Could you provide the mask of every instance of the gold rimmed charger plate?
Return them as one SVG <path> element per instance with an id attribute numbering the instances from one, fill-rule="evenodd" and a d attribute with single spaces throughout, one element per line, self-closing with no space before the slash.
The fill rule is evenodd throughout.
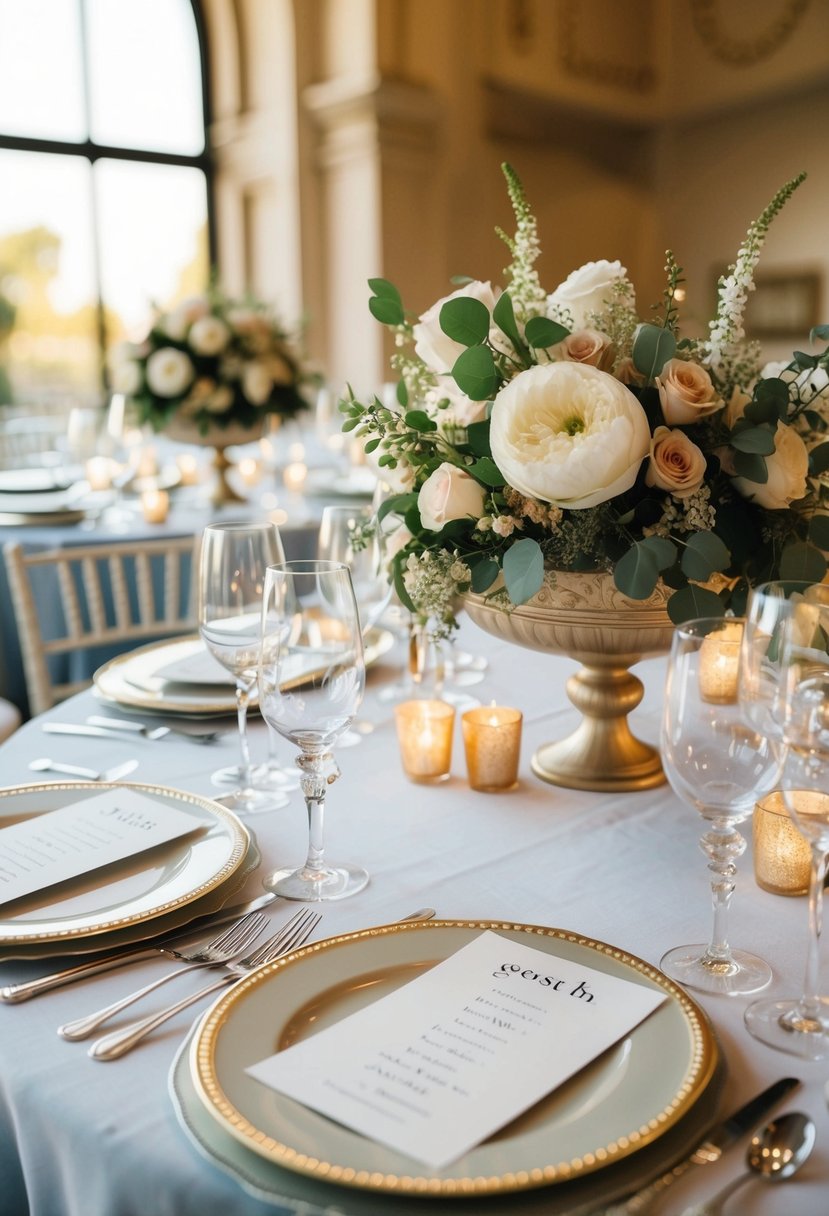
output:
<path id="1" fill-rule="evenodd" d="M 85 939 L 149 923 L 185 908 L 221 887 L 245 862 L 251 836 L 233 813 L 209 799 L 165 787 L 146 784 L 131 784 L 127 787 L 192 816 L 194 832 L 151 850 L 0 907 L 0 948 L 52 943 L 70 946 Z M 32 784 L 0 790 L 0 827 L 45 813 L 110 790 L 125 787 L 97 782 Z"/>
<path id="2" fill-rule="evenodd" d="M 148 645 L 115 657 L 97 669 L 93 677 L 93 684 L 100 696 L 108 701 L 149 711 L 184 714 L 190 716 L 236 714 L 235 686 L 229 681 L 228 686 L 180 683 L 159 677 L 156 673 L 171 664 L 186 661 L 203 649 L 204 644 L 197 634 Z M 369 666 L 379 660 L 394 644 L 394 637 L 388 630 L 372 629 L 367 634 L 364 645 L 365 664 Z M 251 704 L 255 709 L 256 697 L 255 690 L 251 695 Z"/>
<path id="3" fill-rule="evenodd" d="M 402 1195 L 451 1197 L 500 1194 L 571 1181 L 617 1163 L 657 1141 L 691 1110 L 712 1080 L 718 1061 L 717 1046 L 705 1015 L 686 993 L 651 965 L 615 947 L 558 929 L 500 921 L 434 921 L 384 926 L 315 943 L 252 973 L 221 998 L 207 1015 L 191 1047 L 191 1075 L 201 1103 L 225 1131 L 255 1153 L 284 1168 L 322 1180 L 371 1191 Z M 352 1132 L 250 1078 L 245 1068 L 365 1006 L 453 954 L 486 928 L 562 958 L 662 990 L 669 999 L 627 1037 L 530 1110 L 443 1171 L 424 1173 L 416 1161 Z"/>

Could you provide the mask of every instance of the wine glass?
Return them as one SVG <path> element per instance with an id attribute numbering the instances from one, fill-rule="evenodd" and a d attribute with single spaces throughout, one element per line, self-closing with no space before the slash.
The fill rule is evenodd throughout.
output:
<path id="1" fill-rule="evenodd" d="M 278 869 L 265 880 L 264 887 L 286 898 L 313 901 L 340 899 L 356 893 L 368 883 L 368 872 L 358 867 L 326 862 L 323 847 L 324 804 L 327 787 L 339 774 L 330 750 L 353 720 L 362 701 L 365 683 L 365 670 L 360 622 L 349 570 L 345 564 L 306 559 L 273 566 L 267 571 L 262 610 L 262 648 L 259 680 L 261 712 L 267 723 L 301 750 L 297 758 L 309 821 L 309 845 L 306 861 L 299 869 Z"/>
<path id="2" fill-rule="evenodd" d="M 201 637 L 210 653 L 235 677 L 241 760 L 239 769 L 221 770 L 212 776 L 216 784 L 238 780 L 238 788 L 217 800 L 242 815 L 275 808 L 288 802 L 284 795 L 255 790 L 251 778 L 251 764 L 247 733 L 247 713 L 251 695 L 256 683 L 260 649 L 261 607 L 266 571 L 269 565 L 285 560 L 278 531 L 273 523 L 243 522 L 210 525 L 204 530 L 200 562 L 199 624 Z"/>
<path id="3" fill-rule="evenodd" d="M 668 976 L 690 987 L 712 993 L 736 995 L 754 992 L 768 985 L 772 971 L 763 960 L 744 951 L 732 949 L 727 940 L 727 913 L 735 885 L 736 863 L 747 843 L 735 827 L 752 813 L 756 802 L 774 787 L 779 774 L 779 756 L 769 739 L 743 720 L 738 699 L 738 661 L 744 621 L 715 618 L 688 622 L 675 630 L 668 669 L 662 730 L 662 760 L 668 780 L 679 797 L 698 810 L 709 825 L 700 842 L 712 875 L 713 928 L 710 943 L 679 946 L 664 954 L 660 965 Z"/>
<path id="4" fill-rule="evenodd" d="M 373 516 L 370 508 L 344 505 L 324 507 L 318 538 L 317 555 L 319 559 L 345 564 L 350 569 L 364 643 L 370 631 L 378 622 L 389 603 L 392 588 L 386 566 L 382 534 L 377 527 L 372 529 Z M 340 747 L 353 746 L 361 742 L 362 735 L 370 732 L 372 728 L 368 722 L 358 723 L 358 729 L 345 731 L 338 742 Z M 363 527 L 369 527 L 370 534 L 362 544 L 360 534 Z"/>
<path id="5" fill-rule="evenodd" d="M 811 856 L 809 896 L 809 941 L 802 993 L 798 998 L 766 999 L 752 1003 L 743 1015 L 746 1026 L 754 1038 L 789 1054 L 812 1060 L 829 1059 L 829 998 L 819 996 L 820 942 L 824 883 L 829 859 L 829 656 L 826 649 L 829 636 L 829 588 L 819 585 L 804 588 L 803 584 L 770 584 L 758 589 L 755 615 L 768 626 L 766 654 L 762 665 L 765 681 L 760 687 L 769 725 L 784 750 L 784 765 L 781 781 L 784 802 L 792 820 L 809 845 Z"/>

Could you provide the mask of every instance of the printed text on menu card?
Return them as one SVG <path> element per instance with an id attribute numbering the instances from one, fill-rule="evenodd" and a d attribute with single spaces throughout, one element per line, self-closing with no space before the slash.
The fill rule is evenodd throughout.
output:
<path id="1" fill-rule="evenodd" d="M 359 1132 L 436 1169 L 443 1168 L 531 1106 L 632 1030 L 665 1000 L 665 993 L 555 956 L 487 931 L 432 969 L 364 1009 L 246 1070 L 256 1079 Z"/>
<path id="2" fill-rule="evenodd" d="M 117 788 L 9 826 L 0 830 L 0 905 L 124 859 L 199 829 L 203 825 L 191 815 L 128 788 Z"/>

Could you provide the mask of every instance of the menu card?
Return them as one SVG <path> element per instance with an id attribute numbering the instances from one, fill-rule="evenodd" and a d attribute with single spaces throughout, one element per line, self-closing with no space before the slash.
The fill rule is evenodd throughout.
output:
<path id="1" fill-rule="evenodd" d="M 666 993 L 557 957 L 487 930 L 462 949 L 401 988 L 311 1037 L 246 1069 L 260 1081 L 356 1131 L 436 1169 L 443 1168 L 531 1106 L 623 1037 L 666 1000 Z"/>
<path id="2" fill-rule="evenodd" d="M 169 662 L 160 667 L 153 673 L 155 677 L 178 683 L 215 685 L 220 684 L 235 685 L 235 680 L 231 672 L 220 664 L 213 654 L 203 645 L 191 653 L 180 658 Z"/>
<path id="3" fill-rule="evenodd" d="M 201 828 L 192 816 L 167 804 L 127 788 L 111 790 L 9 826 L 0 830 L 0 905 L 139 853 Z"/>

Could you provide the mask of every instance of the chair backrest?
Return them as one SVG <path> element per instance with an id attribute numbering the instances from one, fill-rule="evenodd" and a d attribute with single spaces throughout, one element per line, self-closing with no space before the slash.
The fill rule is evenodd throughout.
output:
<path id="1" fill-rule="evenodd" d="M 198 538 L 189 537 L 148 541 L 144 540 L 28 552 L 18 543 L 5 544 L 4 553 L 19 638 L 31 714 L 39 713 L 90 684 L 94 668 L 88 664 L 85 670 L 66 671 L 76 651 L 107 646 L 115 654 L 120 643 L 125 650 L 140 643 L 193 631 L 197 626 L 198 603 L 197 582 Z"/>

